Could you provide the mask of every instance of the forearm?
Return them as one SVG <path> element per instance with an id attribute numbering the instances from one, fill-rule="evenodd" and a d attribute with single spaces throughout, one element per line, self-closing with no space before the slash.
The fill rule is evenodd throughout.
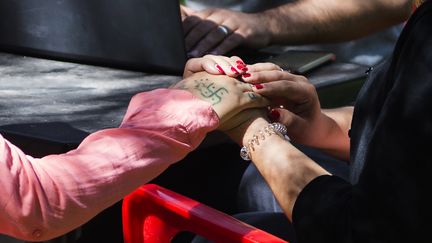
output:
<path id="1" fill-rule="evenodd" d="M 328 109 L 322 110 L 322 114 L 321 114 L 323 122 L 321 127 L 317 129 L 318 133 L 316 136 L 316 143 L 314 147 L 318 148 L 329 154 L 338 158 L 344 160 L 348 161 L 350 153 L 350 145 L 349 130 L 351 126 L 352 117 L 353 113 L 353 107 L 341 107 L 343 108 Z"/>
<path id="2" fill-rule="evenodd" d="M 412 10 L 412 0 L 386 0 L 382 1 L 368 0 L 363 1 L 353 0 L 342 1 L 336 0 L 330 0 L 326 1 L 318 0 L 301 0 L 293 3 L 289 3 L 276 8 L 265 11 L 260 14 L 260 18 L 268 27 L 269 34 L 271 37 L 271 44 L 300 44 L 333 42 L 346 41 L 361 37 L 402 22 L 408 18 Z"/>
<path id="3" fill-rule="evenodd" d="M 255 145 L 253 150 L 250 155 L 253 162 L 256 166 L 269 185 L 282 208 L 287 216 L 291 219 L 294 204 L 298 196 L 305 186 L 315 178 L 321 175 L 330 174 L 322 168 L 288 142 L 277 135 L 273 134 L 260 141 L 259 145 Z M 258 119 L 249 126 L 244 136 L 243 143 L 245 144 L 256 134 L 268 124 L 264 119 Z"/>
<path id="4" fill-rule="evenodd" d="M 106 208 L 113 204 L 142 184 L 152 179 L 173 163 L 181 159 L 201 142 L 207 132 L 214 129 L 217 125 L 218 119 L 209 105 L 201 101 L 196 101 L 187 91 L 174 91 L 166 92 L 154 91 L 150 94 L 140 94 L 133 99 L 123 122 L 121 128 L 104 130 L 93 134 L 86 138 L 78 148 L 66 154 L 48 156 L 41 159 L 35 159 L 25 155 L 22 151 L 0 137 L 0 181 L 2 185 L 0 203 L 0 232 L 23 239 L 34 241 L 46 240 L 65 233 L 84 223 Z M 157 102 L 155 98 L 162 95 L 167 100 Z"/>

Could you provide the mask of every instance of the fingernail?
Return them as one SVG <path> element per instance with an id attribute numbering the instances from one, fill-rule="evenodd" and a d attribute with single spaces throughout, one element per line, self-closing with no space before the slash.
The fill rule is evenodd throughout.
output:
<path id="1" fill-rule="evenodd" d="M 217 64 L 214 66 L 218 69 L 219 73 L 224 74 L 225 74 L 224 70 L 220 67 L 221 66 Z"/>
<path id="2" fill-rule="evenodd" d="M 245 66 L 242 70 L 241 68 L 242 71 L 247 72 L 248 70 L 247 66 L 246 68 Z"/>
<path id="3" fill-rule="evenodd" d="M 246 68 L 244 65 L 239 64 L 238 66 L 237 64 L 237 69 L 240 70 L 242 70 Z"/>
<path id="4" fill-rule="evenodd" d="M 237 64 L 245 66 L 245 63 L 243 61 L 239 60 L 236 61 Z"/>
<path id="5" fill-rule="evenodd" d="M 272 109 L 268 115 L 269 119 L 272 121 L 278 121 L 280 117 L 280 115 L 279 111 L 278 111 L 274 109 L 273 110 Z"/>
<path id="6" fill-rule="evenodd" d="M 263 89 L 265 87 L 261 84 L 254 84 L 255 88 L 259 90 L 259 89 Z"/>
<path id="7" fill-rule="evenodd" d="M 239 73 L 235 68 L 231 66 L 231 72 L 232 70 L 235 74 L 239 74 Z"/>
<path id="8" fill-rule="evenodd" d="M 243 78 L 247 78 L 251 76 L 251 74 L 250 73 L 246 73 L 242 75 Z"/>

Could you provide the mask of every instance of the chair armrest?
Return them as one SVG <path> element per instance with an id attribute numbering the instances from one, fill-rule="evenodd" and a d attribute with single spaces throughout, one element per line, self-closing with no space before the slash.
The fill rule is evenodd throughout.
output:
<path id="1" fill-rule="evenodd" d="M 228 215 L 207 206 L 194 200 L 154 184 L 148 184 L 141 187 L 126 197 L 123 202 L 123 230 L 125 243 L 139 243 L 143 242 L 150 243 L 170 242 L 176 234 L 183 231 L 187 231 L 195 233 L 215 242 L 240 242 L 247 243 L 270 242 L 287 242 L 266 232 L 244 223 Z"/>

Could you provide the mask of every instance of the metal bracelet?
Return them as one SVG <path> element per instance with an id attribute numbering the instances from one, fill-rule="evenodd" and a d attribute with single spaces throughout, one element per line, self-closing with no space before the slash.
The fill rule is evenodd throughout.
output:
<path id="1" fill-rule="evenodd" d="M 255 150 L 254 145 L 258 145 L 260 144 L 260 140 L 265 140 L 265 136 L 270 136 L 274 134 L 278 134 L 279 135 L 283 138 L 288 141 L 290 141 L 290 139 L 287 135 L 287 130 L 286 126 L 280 123 L 271 123 L 273 124 L 269 124 L 252 137 L 247 143 L 247 144 L 240 149 L 240 157 L 244 160 L 249 161 L 251 160 L 250 153 Z"/>

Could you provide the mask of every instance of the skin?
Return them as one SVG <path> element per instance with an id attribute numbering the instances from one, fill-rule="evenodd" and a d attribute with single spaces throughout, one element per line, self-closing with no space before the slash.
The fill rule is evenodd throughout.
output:
<path id="1" fill-rule="evenodd" d="M 290 143 L 286 141 L 280 136 L 273 134 L 260 141 L 259 146 L 254 146 L 254 150 L 251 152 L 250 156 L 253 162 L 270 187 L 284 212 L 291 221 L 292 218 L 292 212 L 296 199 L 305 186 L 317 176 L 330 174 L 297 149 Z M 254 119 L 244 123 L 240 126 L 228 132 L 228 135 L 235 140 L 240 141 L 240 143 L 245 144 L 257 133 L 270 123 L 264 116 L 259 116 Z"/>
<path id="2" fill-rule="evenodd" d="M 337 42 L 351 40 L 368 35 L 406 20 L 411 13 L 414 0 L 366 0 L 362 1 L 354 0 L 330 0 L 326 1 L 318 0 L 300 0 L 293 3 L 289 3 L 259 13 L 243 13 L 225 9 L 213 8 L 197 12 L 182 6 L 183 24 L 185 35 L 186 47 L 190 56 L 195 57 L 201 56 L 207 53 L 219 55 L 224 54 L 241 45 L 253 48 L 259 48 L 274 44 L 294 45 L 301 44 Z M 217 28 L 220 24 L 229 28 L 229 34 L 225 35 Z"/>
<path id="3" fill-rule="evenodd" d="M 234 78 L 223 75 L 214 75 L 203 72 L 199 72 L 191 75 L 173 86 L 172 88 L 187 90 L 193 94 L 197 98 L 210 103 L 213 109 L 220 119 L 219 130 L 226 131 L 238 126 L 247 120 L 251 118 L 251 116 L 236 116 L 237 114 L 246 109 L 264 107 L 269 105 L 269 101 L 262 96 L 257 94 L 253 94 L 253 90 L 251 85 L 240 81 Z"/>
<path id="4" fill-rule="evenodd" d="M 349 142 L 348 131 L 352 120 L 353 108 L 349 107 L 327 110 L 321 110 L 316 90 L 312 84 L 304 77 L 279 70 L 271 64 L 257 64 L 253 66 L 249 66 L 251 71 L 251 77 L 243 80 L 253 84 L 260 82 L 260 86 L 254 86 L 254 90 L 257 94 L 267 97 L 270 101 L 270 105 L 281 115 L 273 120 L 286 125 L 289 137 L 293 141 L 315 147 L 342 159 L 349 160 Z M 279 135 L 273 134 L 260 139 L 258 144 L 250 152 L 250 157 L 270 187 L 286 215 L 291 221 L 293 208 L 298 196 L 305 186 L 318 176 L 330 174 Z M 241 145 L 245 145 L 270 123 L 265 110 L 252 109 L 244 111 L 236 116 L 254 117 L 225 132 L 233 139 Z M 282 104 L 285 109 L 279 108 Z"/>
<path id="5" fill-rule="evenodd" d="M 254 87 L 255 92 L 270 99 L 271 105 L 281 117 L 277 120 L 287 126 L 289 136 L 295 142 L 320 149 L 340 159 L 345 160 L 349 160 L 349 150 L 350 146 L 348 133 L 352 119 L 353 107 L 346 107 L 334 109 L 322 110 L 315 87 L 303 76 L 295 75 L 285 71 L 275 70 L 259 70 L 255 67 L 251 67 L 251 76 L 247 78 L 242 78 L 247 82 L 253 84 L 260 83 L 260 89 Z M 286 109 L 279 108 L 281 105 Z"/>

